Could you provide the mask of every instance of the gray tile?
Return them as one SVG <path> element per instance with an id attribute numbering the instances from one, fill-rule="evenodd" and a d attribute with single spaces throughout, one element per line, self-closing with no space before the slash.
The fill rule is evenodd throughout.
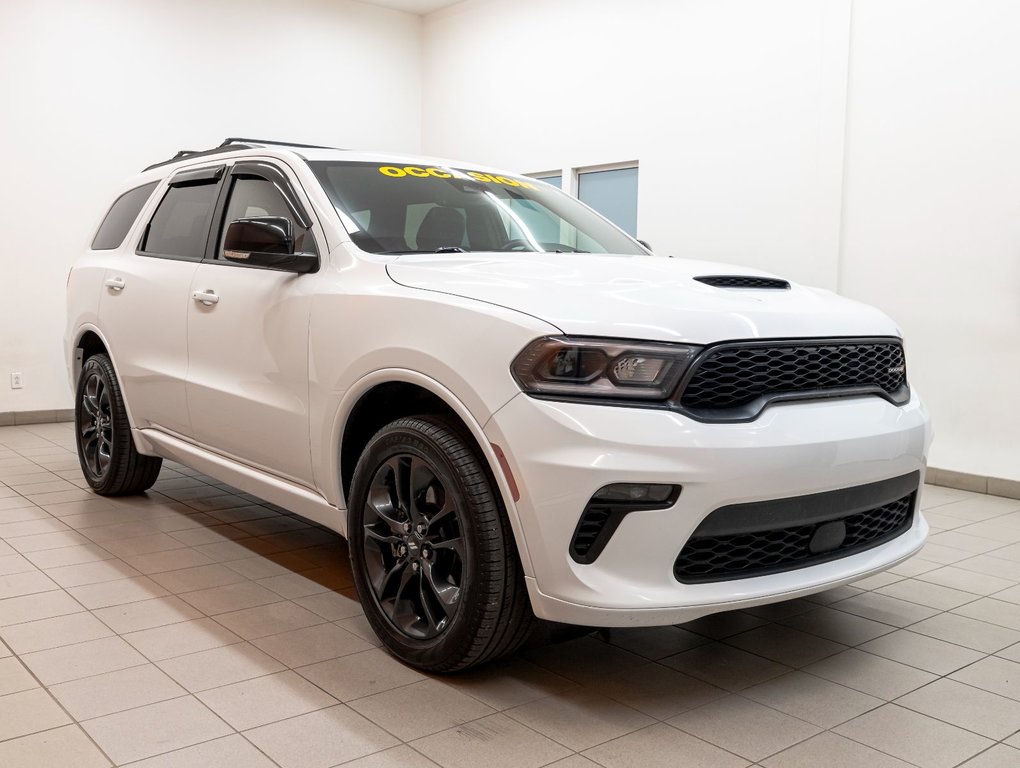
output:
<path id="1" fill-rule="evenodd" d="M 935 615 L 939 610 L 873 592 L 867 592 L 836 603 L 833 607 L 842 611 L 901 628 Z"/>
<path id="2" fill-rule="evenodd" d="M 44 685 L 51 685 L 94 675 L 144 664 L 146 660 L 119 637 L 110 637 L 24 654 L 21 658 Z"/>
<path id="3" fill-rule="evenodd" d="M 848 646 L 787 627 L 773 624 L 761 627 L 727 638 L 726 643 L 750 652 L 795 668 L 801 667 L 845 650 Z"/>
<path id="4" fill-rule="evenodd" d="M 924 768 L 951 768 L 991 746 L 993 742 L 981 736 L 898 706 L 894 704 L 887 704 L 836 728 L 837 733 Z"/>
<path id="5" fill-rule="evenodd" d="M 35 688 L 26 691 L 11 693 L 0 697 L 0 742 L 53 728 L 70 723 L 70 719 L 43 688 Z"/>
<path id="6" fill-rule="evenodd" d="M 577 690 L 542 698 L 506 711 L 508 716 L 577 752 L 647 726 L 654 722 L 652 718 L 627 706 L 590 691 Z"/>
<path id="7" fill-rule="evenodd" d="M 190 621 L 177 623 L 126 634 L 122 637 L 151 661 L 160 661 L 183 655 L 240 642 L 241 638 L 220 625 L 211 619 L 203 618 Z"/>
<path id="8" fill-rule="evenodd" d="M 934 680 L 936 676 L 924 671 L 855 649 L 851 649 L 807 667 L 804 671 L 879 698 L 889 700 L 914 690 Z"/>
<path id="9" fill-rule="evenodd" d="M 253 640 L 252 644 L 292 668 L 310 665 L 342 656 L 371 649 L 371 645 L 355 635 L 333 624 L 326 623 L 299 629 Z"/>
<path id="10" fill-rule="evenodd" d="M 247 732 L 245 736 L 262 751 L 284 768 L 328 768 L 397 745 L 396 739 L 346 706 L 340 705 L 270 724 Z"/>
<path id="11" fill-rule="evenodd" d="M 199 699 L 237 730 L 246 730 L 335 705 L 336 700 L 292 671 L 288 670 L 224 686 L 196 694 Z"/>
<path id="12" fill-rule="evenodd" d="M 79 721 L 110 714 L 182 696 L 187 692 L 153 665 L 142 665 L 88 677 L 52 686 L 49 690 L 65 709 Z"/>
<path id="13" fill-rule="evenodd" d="M 131 764 L 131 768 L 278 768 L 275 764 L 242 736 L 234 734 L 163 754 Z"/>
<path id="14" fill-rule="evenodd" d="M 980 652 L 908 630 L 897 631 L 861 645 L 860 650 L 880 656 L 939 675 L 947 675 L 982 658 L 984 654 Z"/>
<path id="15" fill-rule="evenodd" d="M 830 732 L 823 732 L 795 746 L 762 761 L 761 765 L 767 768 L 856 768 L 912 768 L 910 764 L 859 743 Z"/>
<path id="16" fill-rule="evenodd" d="M 689 711 L 670 719 L 668 723 L 705 741 L 753 761 L 758 761 L 813 736 L 821 730 L 817 726 L 740 696 L 730 696 Z"/>
<path id="17" fill-rule="evenodd" d="M 896 627 L 827 607 L 821 607 L 812 611 L 781 621 L 786 625 L 849 646 L 854 646 L 893 631 Z"/>
<path id="18" fill-rule="evenodd" d="M 373 649 L 297 669 L 298 673 L 339 700 L 348 701 L 413 683 L 425 679 L 423 675 L 397 661 L 383 651 Z"/>
<path id="19" fill-rule="evenodd" d="M 954 680 L 994 693 L 1020 701 L 1020 663 L 996 657 L 990 656 L 954 673 L 950 677 Z"/>
<path id="20" fill-rule="evenodd" d="M 743 691 L 742 695 L 750 699 L 823 728 L 830 728 L 884 704 L 883 700 L 819 677 L 797 671 Z"/>
<path id="21" fill-rule="evenodd" d="M 940 679 L 897 700 L 899 705 L 961 727 L 999 741 L 1020 730 L 1020 702 L 1010 699 L 949 679 Z"/>
<path id="22" fill-rule="evenodd" d="M 119 764 L 131 762 L 231 734 L 231 728 L 193 697 L 182 697 L 86 721 L 81 725 L 106 754 Z"/>
<path id="23" fill-rule="evenodd" d="M 658 719 L 665 719 L 727 695 L 728 691 L 656 663 L 649 663 L 644 665 L 627 669 L 614 675 L 593 678 L 587 682 L 587 687 Z"/>
<path id="24" fill-rule="evenodd" d="M 909 630 L 985 653 L 993 653 L 1020 641 L 1020 632 L 985 622 L 951 613 L 944 613 L 911 626 Z"/>
<path id="25" fill-rule="evenodd" d="M 411 746 L 445 768 L 539 768 L 559 759 L 571 755 L 569 750 L 502 714 L 497 714 L 438 733 L 413 742 Z M 602 763 L 612 768 L 611 764 Z"/>
<path id="26" fill-rule="evenodd" d="M 284 665 L 247 643 L 239 643 L 164 660 L 158 663 L 159 667 L 191 692 L 199 692 L 283 671 Z"/>
<path id="27" fill-rule="evenodd" d="M 22 654 L 109 637 L 113 634 L 110 629 L 90 613 L 82 612 L 13 625 L 0 629 L 0 637 L 17 653 Z"/>
<path id="28" fill-rule="evenodd" d="M 191 606 L 176 597 L 164 597 L 94 611 L 93 614 L 116 632 L 125 634 L 200 618 L 201 613 Z"/>
<path id="29" fill-rule="evenodd" d="M 877 593 L 926 606 L 941 611 L 949 610 L 973 601 L 978 597 L 972 593 L 963 591 L 917 579 L 906 579 L 878 589 Z"/>
<path id="30" fill-rule="evenodd" d="M 749 765 L 748 761 L 680 730 L 664 724 L 656 724 L 649 727 L 598 746 L 585 752 L 585 756 L 608 768 L 676 768 L 681 765 L 685 768 L 743 768 Z"/>
<path id="31" fill-rule="evenodd" d="M 737 691 L 760 683 L 791 671 L 789 667 L 720 643 L 715 643 L 690 650 L 663 660 L 662 663 L 686 674 L 728 691 Z"/>
<path id="32" fill-rule="evenodd" d="M 61 727 L 6 741 L 0 742 L 0 765 L 22 767 L 37 766 L 41 768 L 47 767 L 70 766 L 77 768 L 107 768 L 111 764 L 82 730 L 75 724 Z"/>
<path id="33" fill-rule="evenodd" d="M 403 741 L 410 741 L 493 714 L 494 710 L 476 699 L 438 681 L 431 679 L 352 701 L 349 706 L 372 722 L 382 727 Z"/>
<path id="34" fill-rule="evenodd" d="M 960 768 L 1014 768 L 1020 764 L 1020 750 L 1003 744 L 998 744 L 978 755 L 960 766 Z"/>

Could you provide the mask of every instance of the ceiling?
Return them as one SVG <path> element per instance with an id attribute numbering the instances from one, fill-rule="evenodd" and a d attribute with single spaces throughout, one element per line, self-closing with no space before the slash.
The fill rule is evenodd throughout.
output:
<path id="1" fill-rule="evenodd" d="M 423 15 L 456 4 L 462 0 L 360 0 L 363 2 L 374 5 L 391 8 L 417 14 Z"/>

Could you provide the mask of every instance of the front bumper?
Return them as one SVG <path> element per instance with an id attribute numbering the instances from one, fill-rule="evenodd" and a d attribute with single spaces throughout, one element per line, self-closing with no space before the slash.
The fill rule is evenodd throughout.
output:
<path id="1" fill-rule="evenodd" d="M 772 405 L 753 422 L 737 424 L 703 424 L 669 411 L 545 401 L 519 395 L 496 413 L 484 428 L 488 439 L 502 448 L 521 493 L 516 510 L 530 560 L 525 567 L 533 608 L 538 616 L 554 621 L 593 626 L 650 626 L 680 623 L 711 613 L 792 598 L 847 583 L 887 568 L 913 555 L 923 544 L 929 528 L 918 510 L 907 532 L 872 549 L 828 562 L 765 576 L 686 585 L 674 578 L 673 563 L 698 524 L 712 511 L 731 504 L 785 498 L 862 485 L 919 471 L 922 481 L 931 434 L 927 412 L 916 393 L 901 407 L 874 396 Z M 617 482 L 678 484 L 684 487 L 676 504 L 667 510 L 628 513 L 594 564 L 577 564 L 568 551 L 581 512 L 596 489 Z"/>

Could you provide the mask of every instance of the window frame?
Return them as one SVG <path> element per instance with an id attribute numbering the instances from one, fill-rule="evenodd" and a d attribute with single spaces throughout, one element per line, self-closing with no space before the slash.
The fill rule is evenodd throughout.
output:
<path id="1" fill-rule="evenodd" d="M 264 159 L 256 158 L 239 158 L 223 176 L 214 209 L 210 233 L 202 263 L 275 272 L 287 272 L 288 270 L 272 267 L 236 262 L 221 258 L 219 254 L 219 244 L 227 224 L 225 217 L 236 178 L 254 178 L 269 182 L 278 189 L 295 218 L 295 222 L 307 230 L 315 245 L 317 264 L 316 269 L 306 274 L 313 274 L 322 268 L 322 251 L 320 240 L 315 234 L 315 222 L 308 213 L 297 192 L 298 188 L 280 167 Z"/>
<path id="2" fill-rule="evenodd" d="M 215 219 L 216 208 L 222 195 L 223 180 L 226 175 L 226 164 L 220 164 L 183 169 L 169 178 L 161 196 L 152 210 L 136 244 L 135 255 L 151 258 L 157 258 L 195 263 L 203 261 L 208 250 L 210 232 Z M 212 215 L 209 228 L 206 233 L 206 243 L 201 255 L 194 257 L 183 256 L 176 254 L 166 254 L 142 249 L 147 242 L 152 222 L 173 188 L 205 185 L 216 186 Z"/>

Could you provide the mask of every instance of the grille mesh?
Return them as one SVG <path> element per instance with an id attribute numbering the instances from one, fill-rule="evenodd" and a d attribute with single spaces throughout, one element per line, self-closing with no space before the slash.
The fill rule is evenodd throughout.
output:
<path id="1" fill-rule="evenodd" d="M 610 517 L 611 510 L 608 506 L 589 505 L 584 512 L 572 543 L 572 549 L 575 555 L 582 558 L 587 555 L 603 530 Z"/>
<path id="2" fill-rule="evenodd" d="M 819 554 L 811 552 L 809 545 L 820 523 L 731 535 L 692 537 L 683 548 L 674 565 L 675 578 L 686 583 L 749 577 L 790 570 L 852 554 L 870 548 L 901 534 L 911 525 L 914 493 L 886 505 L 842 518 L 847 533 L 842 543 L 834 550 Z"/>
<path id="3" fill-rule="evenodd" d="M 772 278 L 753 276 L 727 275 L 720 275 L 716 276 L 702 276 L 693 278 L 695 280 L 714 287 L 727 288 L 777 289 L 789 289 L 790 285 L 788 281 L 776 278 Z"/>
<path id="4" fill-rule="evenodd" d="M 902 346 L 898 341 L 852 343 L 831 342 L 827 343 L 796 342 L 771 345 L 724 346 L 708 352 L 698 363 L 680 398 L 682 407 L 696 409 L 723 409 L 744 406 L 764 395 L 866 386 L 876 386 L 891 395 L 902 388 L 906 379 Z"/>

